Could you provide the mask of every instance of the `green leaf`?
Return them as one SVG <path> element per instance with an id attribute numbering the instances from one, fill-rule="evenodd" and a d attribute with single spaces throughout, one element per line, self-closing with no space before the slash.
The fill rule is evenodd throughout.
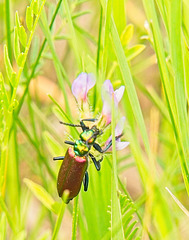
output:
<path id="1" fill-rule="evenodd" d="M 51 136 L 49 132 L 46 131 L 43 133 L 43 137 L 47 144 L 49 150 L 52 156 L 62 155 L 63 149 L 59 143 Z"/>
<path id="2" fill-rule="evenodd" d="M 45 232 L 40 235 L 37 239 L 38 240 L 49 240 L 51 235 L 51 232 L 49 230 L 45 230 Z"/>
<path id="3" fill-rule="evenodd" d="M 17 234 L 16 233 L 15 239 L 18 240 L 22 240 L 27 239 L 27 231 L 26 230 L 22 230 L 22 231 Z"/>
<path id="4" fill-rule="evenodd" d="M 127 239 L 128 240 L 133 240 L 135 235 L 137 232 L 139 228 L 135 228 L 130 234 Z M 139 236 L 137 239 L 141 239 Z M 136 238 L 135 237 L 135 239 L 136 239 Z"/>
<path id="5" fill-rule="evenodd" d="M 117 163 L 115 143 L 115 112 L 114 95 L 112 95 L 112 105 L 111 103 L 112 111 L 111 125 L 112 141 L 112 169 L 111 188 L 111 239 L 115 240 L 119 240 L 124 239 L 124 233 L 121 215 L 121 208 L 120 203 L 117 192 L 118 190 L 118 184 L 117 167 Z"/>
<path id="6" fill-rule="evenodd" d="M 9 106 L 8 109 L 9 113 L 11 113 L 15 108 L 16 110 L 16 108 L 18 105 L 18 100 L 16 99 L 15 98 Z"/>
<path id="7" fill-rule="evenodd" d="M 2 104 L 3 103 L 4 103 L 6 108 L 7 109 L 8 109 L 9 103 L 7 92 L 5 88 L 4 79 L 2 74 L 0 71 L 0 97 L 1 95 L 0 100 L 3 100 Z"/>
<path id="8" fill-rule="evenodd" d="M 22 53 L 19 54 L 17 61 L 18 66 L 22 66 L 25 58 L 26 56 L 26 54 L 22 52 Z"/>
<path id="9" fill-rule="evenodd" d="M 25 177 L 24 181 L 27 186 L 38 199 L 39 200 L 40 200 L 43 205 L 48 208 L 48 209 L 56 214 L 58 214 L 60 207 L 60 205 L 56 202 L 54 200 L 48 192 L 40 185 L 26 178 Z"/>
<path id="10" fill-rule="evenodd" d="M 40 43 L 40 40 L 38 36 L 35 36 L 32 42 L 31 50 L 32 54 L 30 54 L 30 59 L 31 65 L 34 64 L 38 56 Z"/>
<path id="11" fill-rule="evenodd" d="M 33 27 L 33 12 L 31 8 L 31 7 L 28 6 L 26 12 L 26 24 L 29 31 L 31 31 Z"/>
<path id="12" fill-rule="evenodd" d="M 72 240 L 76 240 L 77 238 L 77 227 L 78 219 L 79 207 L 78 202 L 79 198 L 79 194 L 74 200 L 73 214 L 72 225 Z"/>
<path id="13" fill-rule="evenodd" d="M 1 225 L 0 230 L 0 235 L 1 239 L 6 239 L 7 227 L 6 220 L 6 216 L 4 212 L 1 213 L 0 223 L 0 227 Z"/>
<path id="14" fill-rule="evenodd" d="M 128 49 L 127 48 L 125 52 L 127 60 L 127 61 L 131 60 L 141 53 L 145 48 L 145 45 L 141 44 L 138 44 Z"/>
<path id="15" fill-rule="evenodd" d="M 121 34 L 126 24 L 126 20 L 125 7 L 125 2 L 124 0 L 120 0 L 118 1 L 112 1 L 112 8 L 113 16 L 115 20 L 115 22 L 119 35 Z"/>
<path id="16" fill-rule="evenodd" d="M 130 25 L 127 25 L 121 35 L 120 39 L 123 47 L 126 47 L 124 46 L 128 45 L 132 38 L 133 37 L 134 27 L 132 24 L 128 24 Z"/>
<path id="17" fill-rule="evenodd" d="M 62 200 L 62 203 L 59 209 L 60 209 L 58 215 L 57 221 L 54 228 L 53 232 L 53 236 L 52 236 L 51 240 L 56 240 L 57 238 L 58 233 L 60 229 L 61 224 L 65 210 L 66 205 Z"/>
<path id="18" fill-rule="evenodd" d="M 12 75 L 13 69 L 11 64 L 10 61 L 8 54 L 8 50 L 6 44 L 4 47 L 4 58 L 5 66 L 7 74 L 7 75 L 10 81 Z"/>
<path id="19" fill-rule="evenodd" d="M 123 48 L 122 47 L 119 37 L 113 18 L 111 20 L 111 36 L 113 45 L 118 62 L 123 79 L 132 108 L 133 112 L 133 113 L 138 124 L 144 143 L 147 154 L 150 154 L 150 148 L 148 136 L 143 116 L 135 88 L 132 77 Z"/>
<path id="20" fill-rule="evenodd" d="M 138 229 L 138 227 L 136 227 L 137 221 L 138 220 L 133 221 L 133 213 L 137 212 L 136 211 L 134 207 L 133 202 L 125 195 L 120 193 L 120 203 L 122 215 L 122 223 L 124 227 L 124 233 L 125 239 L 133 239 L 133 238 L 136 233 Z"/>
<path id="21" fill-rule="evenodd" d="M 16 11 L 15 16 L 15 20 L 17 29 L 19 29 L 20 25 L 19 14 L 18 16 L 18 11 Z"/>
<path id="22" fill-rule="evenodd" d="M 20 26 L 18 30 L 19 39 L 21 43 L 24 47 L 26 47 L 27 41 L 27 35 L 24 27 L 22 26 Z"/>
<path id="23" fill-rule="evenodd" d="M 33 12 L 36 16 L 38 13 L 39 6 L 39 2 L 36 0 L 32 2 L 31 7 L 33 11 Z"/>
<path id="24" fill-rule="evenodd" d="M 16 26 L 14 29 L 14 54 L 16 61 L 20 53 L 20 46 L 18 33 L 18 29 Z"/>
<path id="25" fill-rule="evenodd" d="M 17 224 L 13 221 L 13 217 L 11 216 L 6 204 L 2 196 L 0 196 L 0 205 L 1 209 L 6 215 L 6 217 L 8 221 L 9 225 L 13 231 L 13 232 L 17 232 L 15 231 L 16 229 L 16 225 L 14 224 Z"/>
<path id="26" fill-rule="evenodd" d="M 16 87 L 18 85 L 17 80 L 17 78 L 16 80 L 17 76 L 16 72 L 12 72 L 10 82 L 13 87 Z"/>

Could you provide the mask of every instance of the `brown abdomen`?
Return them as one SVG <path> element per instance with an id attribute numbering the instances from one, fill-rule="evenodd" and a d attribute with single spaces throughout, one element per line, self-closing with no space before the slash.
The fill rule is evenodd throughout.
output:
<path id="1" fill-rule="evenodd" d="M 59 171 L 57 183 L 57 188 L 59 196 L 62 197 L 63 193 L 66 189 L 69 190 L 68 202 L 73 198 L 77 196 L 80 190 L 83 178 L 88 165 L 88 162 L 86 157 L 82 157 L 76 156 L 74 151 L 72 147 L 69 147 L 67 151 Z"/>

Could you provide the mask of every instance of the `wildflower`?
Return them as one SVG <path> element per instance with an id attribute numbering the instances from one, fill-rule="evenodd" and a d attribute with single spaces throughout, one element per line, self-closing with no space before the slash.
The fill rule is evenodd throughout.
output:
<path id="1" fill-rule="evenodd" d="M 115 135 L 116 137 L 122 135 L 124 127 L 125 117 L 122 117 L 117 124 L 115 128 Z M 120 138 L 116 139 L 116 150 L 121 150 L 125 148 L 129 145 L 129 142 L 123 141 L 121 142 Z M 112 140 L 112 135 L 111 135 L 106 142 L 105 145 L 106 147 Z M 109 150 L 111 151 L 112 150 L 112 146 Z"/>
<path id="2" fill-rule="evenodd" d="M 84 101 L 84 103 L 87 99 L 87 95 L 89 90 L 94 86 L 96 81 L 93 74 L 91 73 L 88 74 L 83 72 L 80 74 L 79 74 L 77 78 L 73 81 L 72 86 L 72 92 L 75 97 L 77 100 L 78 101 Z"/>
<path id="3" fill-rule="evenodd" d="M 114 99 L 115 107 L 117 107 L 123 95 L 125 88 L 126 87 L 122 86 L 118 89 L 114 91 L 113 87 L 110 81 L 111 80 L 106 80 L 103 85 L 102 93 L 103 107 L 102 111 L 102 115 L 106 122 L 106 126 L 107 125 L 111 122 L 111 103 L 112 95 L 114 92 Z"/>

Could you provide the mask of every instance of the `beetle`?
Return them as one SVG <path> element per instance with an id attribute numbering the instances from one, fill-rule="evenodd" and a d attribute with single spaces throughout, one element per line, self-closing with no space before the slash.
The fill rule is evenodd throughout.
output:
<path id="1" fill-rule="evenodd" d="M 90 152 L 92 146 L 96 150 L 102 154 L 108 150 L 112 144 L 112 140 L 103 150 L 98 143 L 95 142 L 98 136 L 102 135 L 103 131 L 98 129 L 96 125 L 94 125 L 90 128 L 83 123 L 87 121 L 90 122 L 94 122 L 98 119 L 82 119 L 79 125 L 75 124 L 60 122 L 62 124 L 73 127 L 81 127 L 82 131 L 80 135 L 80 139 L 76 140 L 75 142 L 69 141 L 65 141 L 65 143 L 72 146 L 67 149 L 65 156 L 54 157 L 53 160 L 63 160 L 58 174 L 57 183 L 57 188 L 59 196 L 62 197 L 64 191 L 68 189 L 69 193 L 66 202 L 67 203 L 75 197 L 77 196 L 81 188 L 82 180 L 84 187 L 84 191 L 87 191 L 89 182 L 89 177 L 87 169 L 88 167 L 88 158 L 90 157 L 94 164 L 97 171 L 101 170 L 101 162 L 103 159 L 103 154 L 101 159 L 97 161 L 95 157 Z M 116 137 L 116 140 L 122 136 L 122 134 Z"/>

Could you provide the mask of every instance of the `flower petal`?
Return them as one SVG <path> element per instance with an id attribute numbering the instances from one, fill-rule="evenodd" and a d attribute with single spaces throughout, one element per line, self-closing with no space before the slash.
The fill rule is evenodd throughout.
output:
<path id="1" fill-rule="evenodd" d="M 114 91 L 113 87 L 110 81 L 111 80 L 107 80 L 103 83 L 102 90 L 102 99 L 103 101 L 106 100 L 110 101 L 112 96 L 112 94 Z"/>
<path id="2" fill-rule="evenodd" d="M 87 94 L 89 90 L 90 89 L 95 85 L 95 81 L 96 81 L 93 75 L 94 74 L 89 74 L 82 72 L 83 73 L 79 74 L 77 78 L 73 81 L 72 86 L 72 92 L 75 97 L 78 101 L 81 100 L 86 101 L 87 98 Z"/>
<path id="3" fill-rule="evenodd" d="M 89 90 L 95 85 L 96 81 L 94 74 L 90 73 L 88 74 L 87 75 L 87 84 L 86 88 L 87 94 Z"/>
<path id="4" fill-rule="evenodd" d="M 103 85 L 104 89 L 109 93 L 112 94 L 114 91 L 112 84 L 110 80 L 105 80 L 105 81 Z"/>
<path id="5" fill-rule="evenodd" d="M 115 136 L 118 136 L 122 134 L 124 127 L 124 123 L 126 118 L 123 116 L 119 121 L 117 124 L 115 128 Z"/>
<path id="6" fill-rule="evenodd" d="M 108 101 L 104 101 L 103 104 L 102 115 L 103 117 L 106 121 L 106 125 L 108 125 L 111 121 L 111 105 Z"/>
<path id="7" fill-rule="evenodd" d="M 118 89 L 114 91 L 116 92 L 114 92 L 117 103 L 120 102 L 121 99 L 123 95 L 125 88 L 125 86 L 122 86 Z"/>
<path id="8" fill-rule="evenodd" d="M 121 150 L 125 148 L 129 145 L 129 142 L 127 142 L 121 141 L 123 142 L 119 141 L 121 142 L 116 141 L 116 150 Z"/>

